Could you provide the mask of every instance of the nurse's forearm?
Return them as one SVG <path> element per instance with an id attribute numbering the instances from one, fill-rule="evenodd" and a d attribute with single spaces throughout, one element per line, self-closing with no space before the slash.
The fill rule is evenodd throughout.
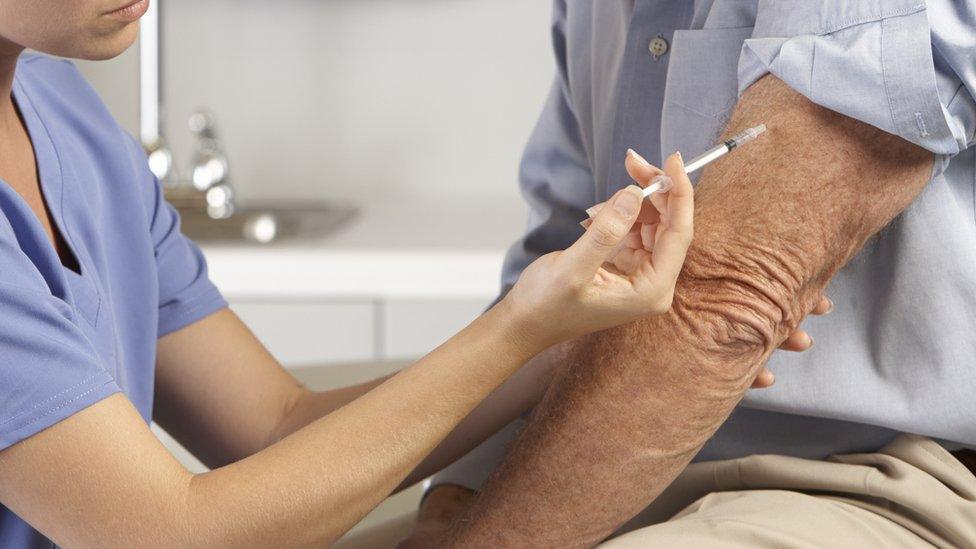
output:
<path id="1" fill-rule="evenodd" d="M 696 193 L 695 238 L 676 291 L 672 313 L 592 335 L 576 347 L 569 368 L 554 381 L 531 421 L 463 520 L 456 525 L 452 541 L 459 546 L 582 546 L 595 544 L 653 500 L 687 464 L 730 413 L 768 357 L 814 305 L 829 280 L 867 240 L 911 202 L 930 178 L 932 155 L 896 137 L 817 106 L 770 76 L 745 92 L 730 121 L 729 132 L 766 122 L 770 133 L 706 170 Z"/>
<path id="2" fill-rule="evenodd" d="M 303 387 L 300 393 L 289 405 L 263 447 L 267 447 L 362 396 L 371 390 L 377 387 L 395 374 L 391 374 L 356 385 L 318 392 L 309 390 Z"/>
<path id="3" fill-rule="evenodd" d="M 556 368 L 564 360 L 568 344 L 560 344 L 540 353 L 521 368 L 465 417 L 450 433 L 408 476 L 396 490 L 407 488 L 451 464 L 515 419 L 524 414 L 541 399 Z M 324 392 L 304 391 L 304 396 L 296 401 L 283 419 L 269 445 L 331 413 L 375 388 L 392 376 L 393 374 L 362 384 Z"/>
<path id="4" fill-rule="evenodd" d="M 216 534 L 208 541 L 219 545 L 299 545 L 334 541 L 384 499 L 449 432 L 463 418 L 496 387 L 538 351 L 521 339 L 517 326 L 512 326 L 502 303 L 418 363 L 402 371 L 367 394 L 258 453 L 226 467 L 193 478 L 187 499 L 198 521 L 194 530 Z"/>
<path id="5" fill-rule="evenodd" d="M 451 464 L 530 409 L 541 399 L 557 365 L 564 361 L 567 344 L 559 344 L 539 354 L 522 367 L 469 413 L 403 481 L 396 491 L 407 488 Z M 323 392 L 315 392 L 303 389 L 300 397 L 293 402 L 265 447 L 269 446 L 371 391 L 394 375 L 389 375 L 357 385 Z"/>
<path id="6" fill-rule="evenodd" d="M 0 501 L 59 544 L 69 546 L 321 546 L 335 541 L 389 494 L 473 408 L 540 349 L 532 347 L 503 302 L 418 363 L 393 376 L 372 391 L 250 457 L 200 475 L 191 475 L 165 451 L 127 399 L 114 395 L 9 448 L 0 453 Z"/>

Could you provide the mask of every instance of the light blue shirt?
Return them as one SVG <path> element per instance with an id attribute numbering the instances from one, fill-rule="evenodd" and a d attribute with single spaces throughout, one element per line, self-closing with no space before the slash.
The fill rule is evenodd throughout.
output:
<path id="1" fill-rule="evenodd" d="M 722 459 L 762 452 L 822 458 L 830 453 L 876 450 L 899 432 L 911 432 L 976 446 L 976 211 L 974 207 L 974 133 L 976 129 L 976 12 L 973 2 L 945 0 L 729 0 L 699 1 L 557 0 L 552 27 L 558 75 L 524 155 L 520 175 L 522 192 L 531 209 L 526 233 L 508 252 L 502 283 L 508 288 L 527 264 L 543 254 L 569 246 L 579 235 L 585 208 L 606 198 L 630 181 L 622 166 L 626 149 L 631 146 L 659 166 L 662 157 L 678 149 L 690 158 L 714 143 L 743 89 L 770 72 L 816 103 L 902 137 L 938 155 L 934 177 L 918 199 L 864 248 L 833 281 L 827 291 L 837 306 L 832 314 L 804 322 L 818 344 L 805 353 L 776 352 L 769 365 L 778 375 L 775 387 L 751 393 L 697 459 Z M 497 440 L 439 477 L 438 481 L 477 484 L 501 449 Z M 667 41 L 668 51 L 655 58 L 648 46 L 657 36 Z"/>
<path id="2" fill-rule="evenodd" d="M 16 191 L 0 180 L 0 451 L 115 393 L 124 393 L 148 424 L 152 413 L 156 339 L 196 321 L 227 305 L 208 277 L 201 251 L 180 233 L 178 215 L 164 202 L 161 188 L 149 170 L 140 146 L 116 124 L 91 88 L 69 62 L 25 54 L 17 65 L 13 93 L 34 147 L 42 190 L 54 221 L 80 265 L 80 273 L 64 267 L 36 215 Z M 52 547 L 52 543 L 9 510 L 0 505 L 0 547 Z"/>

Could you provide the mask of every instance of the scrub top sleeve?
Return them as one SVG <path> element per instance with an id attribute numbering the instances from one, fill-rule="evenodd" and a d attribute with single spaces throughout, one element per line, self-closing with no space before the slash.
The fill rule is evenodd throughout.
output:
<path id="1" fill-rule="evenodd" d="M 752 37 L 744 42 L 739 64 L 739 86 L 740 92 L 766 73 L 772 73 L 815 103 L 870 124 L 901 137 L 943 157 L 943 162 L 971 145 L 976 128 L 976 104 L 971 93 L 976 87 L 976 68 L 971 53 L 976 47 L 976 11 L 950 0 L 891 0 L 883 2 L 811 2 L 793 0 L 761 3 Z"/>
<path id="2" fill-rule="evenodd" d="M 202 319 L 219 310 L 228 307 L 226 302 L 219 291 L 209 278 L 206 261 L 201 250 L 180 231 L 180 218 L 174 208 L 165 201 L 162 187 L 148 168 L 144 154 L 133 139 L 134 154 L 138 157 L 145 182 L 151 194 L 149 210 L 151 235 L 155 252 L 159 289 L 158 337 L 162 337 Z"/>
<path id="3" fill-rule="evenodd" d="M 79 326 L 75 313 L 67 303 L 53 296 L 36 268 L 17 246 L 4 235 L 0 239 L 0 263 L 3 267 L 0 283 L 0 310 L 2 314 L 0 325 L 0 450 L 31 436 L 120 390 Z"/>

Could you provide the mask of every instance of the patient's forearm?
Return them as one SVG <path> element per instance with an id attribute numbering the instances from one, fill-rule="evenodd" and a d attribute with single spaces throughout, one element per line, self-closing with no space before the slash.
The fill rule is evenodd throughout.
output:
<path id="1" fill-rule="evenodd" d="M 810 310 L 831 277 L 875 233 L 911 202 L 930 177 L 932 156 L 913 145 L 861 123 L 816 106 L 772 77 L 766 77 L 744 93 L 729 125 L 729 132 L 766 122 L 770 133 L 706 170 L 696 193 L 696 232 L 670 314 L 590 336 L 576 346 L 567 369 L 554 382 L 532 420 L 464 520 L 455 527 L 451 541 L 460 544 L 527 545 L 592 545 L 653 500 L 674 478 L 726 418 L 772 352 Z"/>

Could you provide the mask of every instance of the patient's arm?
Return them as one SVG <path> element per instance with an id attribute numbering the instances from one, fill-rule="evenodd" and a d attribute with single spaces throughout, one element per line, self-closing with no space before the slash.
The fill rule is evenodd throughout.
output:
<path id="1" fill-rule="evenodd" d="M 770 133 L 706 170 L 696 193 L 695 240 L 680 278 L 672 313 L 583 338 L 570 354 L 571 366 L 558 374 L 531 421 L 466 516 L 455 524 L 450 542 L 460 545 L 558 546 L 595 544 L 654 499 L 674 478 L 726 418 L 770 355 L 813 306 L 829 280 L 864 243 L 912 201 L 931 176 L 932 156 L 916 146 L 857 121 L 816 106 L 769 75 L 744 93 L 729 123 L 728 133 L 765 122 Z"/>

